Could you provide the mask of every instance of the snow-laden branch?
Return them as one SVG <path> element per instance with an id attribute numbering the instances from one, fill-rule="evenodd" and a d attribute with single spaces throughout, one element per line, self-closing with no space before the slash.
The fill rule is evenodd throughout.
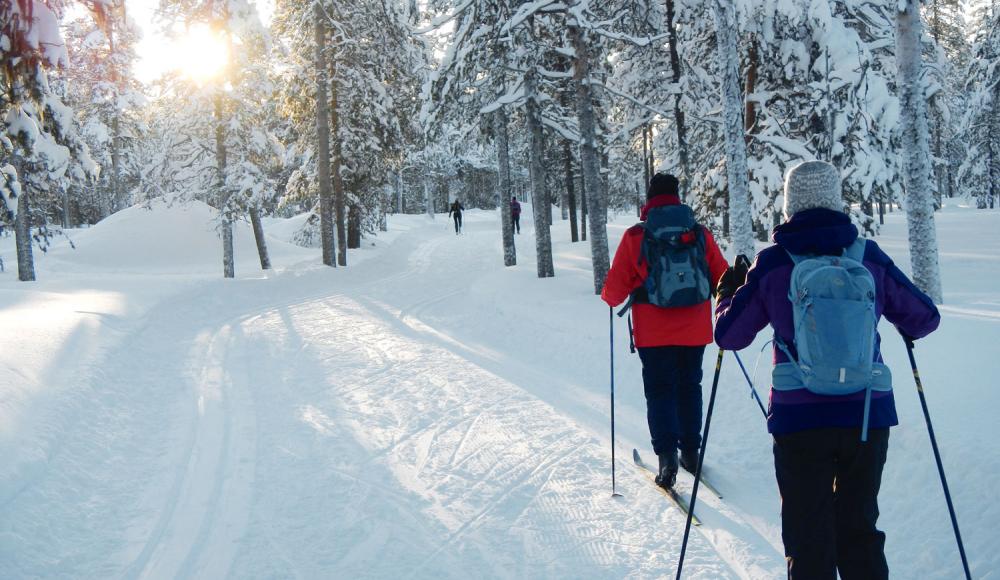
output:
<path id="1" fill-rule="evenodd" d="M 560 120 L 546 115 L 542 115 L 541 119 L 543 126 L 547 127 L 557 132 L 561 137 L 574 143 L 579 143 L 581 139 L 579 132 L 576 131 L 564 124 L 560 122 Z"/>
<path id="2" fill-rule="evenodd" d="M 536 0 L 521 6 L 518 10 L 505 24 L 501 30 L 501 34 L 506 34 L 518 27 L 526 20 L 537 13 L 544 12 L 550 12 L 557 4 L 561 10 L 565 5 L 554 0 Z"/>

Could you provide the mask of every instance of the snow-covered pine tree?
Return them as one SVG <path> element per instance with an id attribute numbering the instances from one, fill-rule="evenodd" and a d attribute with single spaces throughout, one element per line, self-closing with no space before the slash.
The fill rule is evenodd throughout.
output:
<path id="1" fill-rule="evenodd" d="M 35 277 L 32 249 L 32 227 L 38 223 L 44 225 L 44 213 L 33 213 L 29 199 L 34 185 L 50 180 L 65 180 L 68 171 L 75 162 L 81 168 L 75 177 L 80 178 L 85 174 L 96 176 L 98 169 L 90 157 L 86 143 L 80 138 L 72 111 L 53 90 L 49 80 L 49 71 L 68 66 L 68 55 L 58 27 L 58 15 L 52 3 L 44 0 L 2 0 L 0 6 L 0 115 L 3 120 L 0 131 L 0 219 L 14 220 L 18 261 L 18 276 L 21 281 L 33 281 Z M 104 17 L 105 2 L 85 3 L 99 19 Z"/>
<path id="2" fill-rule="evenodd" d="M 352 211 L 360 212 L 353 222 L 366 232 L 374 231 L 380 219 L 382 190 L 392 182 L 391 174 L 400 170 L 405 152 L 413 149 L 418 91 L 427 60 L 427 45 L 412 33 L 406 8 L 393 0 L 367 0 L 363 1 L 323 0 L 319 5 L 327 26 L 328 42 L 326 67 L 328 74 L 327 100 L 338 116 L 330 118 L 331 174 L 335 190 L 343 189 L 344 221 Z M 283 77 L 281 87 L 282 112 L 290 119 L 286 144 L 302 164 L 291 169 L 283 204 L 313 206 L 317 198 L 315 140 L 315 4 L 284 0 L 276 2 L 272 30 L 281 48 Z M 342 263 L 346 263 L 346 243 L 337 249 Z M 345 221 L 343 229 L 346 239 L 350 224 Z"/>
<path id="3" fill-rule="evenodd" d="M 909 242 L 914 283 L 937 303 L 942 303 L 942 288 L 939 271 L 931 171 L 927 114 L 921 77 L 921 18 L 918 0 L 907 0 L 898 4 L 896 16 L 896 49 L 901 116 L 903 163 L 903 177 L 905 185 Z"/>
<path id="4" fill-rule="evenodd" d="M 965 22 L 965 8 L 960 0 L 931 0 L 923 5 L 923 14 L 930 40 L 928 49 L 927 70 L 931 144 L 934 166 L 937 206 L 942 197 L 954 197 L 956 184 L 955 165 L 955 152 L 962 147 L 956 141 L 965 98 L 962 89 L 963 80 L 961 73 L 967 65 L 969 58 L 969 45 Z"/>
<path id="5" fill-rule="evenodd" d="M 92 186 L 84 181 L 73 184 L 75 212 L 69 209 L 70 195 L 65 195 L 63 211 L 65 225 L 70 226 L 71 214 L 86 223 L 93 223 L 135 202 L 133 196 L 138 185 L 141 171 L 139 150 L 146 133 L 141 111 L 146 102 L 141 85 L 132 72 L 137 57 L 135 46 L 139 38 L 139 31 L 126 15 L 124 2 L 108 2 L 105 18 L 98 22 L 89 17 L 81 17 L 67 24 L 65 34 L 71 66 L 62 74 L 67 93 L 66 100 L 73 108 L 93 158 L 103 169 L 99 180 Z"/>
<path id="6" fill-rule="evenodd" d="M 1000 201 L 1000 3 L 996 0 L 979 0 L 972 4 L 970 27 L 972 38 L 971 58 L 964 72 L 968 106 L 961 122 L 962 139 L 967 147 L 966 155 L 958 171 L 959 184 L 964 195 L 974 200 L 979 208 L 995 207 Z"/>

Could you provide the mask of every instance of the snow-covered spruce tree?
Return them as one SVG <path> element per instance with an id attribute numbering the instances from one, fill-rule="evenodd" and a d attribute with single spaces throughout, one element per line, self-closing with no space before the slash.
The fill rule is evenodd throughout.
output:
<path id="1" fill-rule="evenodd" d="M 903 155 L 903 175 L 906 192 L 907 218 L 912 271 L 914 283 L 937 303 L 942 303 L 942 288 L 939 271 L 931 173 L 928 125 L 921 79 L 921 19 L 918 0 L 906 0 L 905 4 L 900 1 L 896 17 L 896 47 L 902 130 L 901 139 Z"/>
<path id="2" fill-rule="evenodd" d="M 714 2 L 691 3 L 677 2 L 675 16 L 678 51 L 682 68 L 681 85 L 675 89 L 680 91 L 682 109 L 685 113 L 685 134 L 688 145 L 690 179 L 685 200 L 694 210 L 703 224 L 713 229 L 722 244 L 729 238 L 728 191 L 726 173 L 726 144 L 723 135 L 720 114 L 720 102 L 722 71 L 722 62 L 717 56 L 717 39 L 714 21 Z M 655 139 L 657 153 L 666 152 L 667 168 L 678 167 L 671 152 L 678 150 L 673 136 L 677 131 L 669 130 L 657 132 Z"/>
<path id="3" fill-rule="evenodd" d="M 956 168 L 961 161 L 959 153 L 962 148 L 961 143 L 957 141 L 962 112 L 966 108 L 962 74 L 969 60 L 969 45 L 965 19 L 965 8 L 960 0 L 930 0 L 923 5 L 923 14 L 929 35 L 926 69 L 931 145 L 933 158 L 937 203 L 939 207 L 941 197 L 954 197 L 956 187 Z"/>
<path id="4" fill-rule="evenodd" d="M 750 157 L 752 213 L 761 238 L 780 217 L 782 181 L 787 168 L 801 160 L 815 158 L 828 160 L 842 171 L 846 209 L 866 233 L 875 233 L 874 203 L 901 193 L 901 177 L 897 169 L 895 132 L 898 104 L 891 88 L 894 57 L 886 42 L 892 35 L 894 13 L 889 3 L 838 1 L 813 5 L 807 12 L 793 5 L 771 5 L 753 8 L 752 27 L 748 63 L 746 112 Z M 782 58 L 760 58 L 778 51 Z M 857 13 L 863 9 L 863 20 Z"/>
<path id="5" fill-rule="evenodd" d="M 336 229 L 344 234 L 338 245 L 338 261 L 345 265 L 348 237 L 359 241 L 361 232 L 350 236 L 351 222 L 370 232 L 379 221 L 383 210 L 382 191 L 394 181 L 392 174 L 398 171 L 403 154 L 413 143 L 412 119 L 416 118 L 417 94 L 426 57 L 426 46 L 412 34 L 405 7 L 392 0 L 371 0 L 352 2 L 328 0 L 318 3 L 328 32 L 326 57 L 327 97 L 330 112 L 329 127 L 331 157 L 329 161 L 334 197 L 340 192 L 341 203 L 334 201 Z M 316 141 L 316 53 L 315 32 L 316 4 L 281 0 L 276 3 L 272 31 L 282 57 L 281 109 L 291 125 L 287 132 L 289 149 L 302 164 L 291 169 L 282 204 L 312 207 L 318 196 Z M 352 220 L 347 219 L 353 212 L 358 216 Z"/>
<path id="6" fill-rule="evenodd" d="M 104 169 L 94 188 L 82 183 L 74 184 L 76 212 L 69 209 L 70 195 L 65 196 L 64 225 L 69 225 L 72 213 L 77 213 L 77 219 L 90 224 L 134 202 L 133 195 L 138 185 L 141 171 L 139 147 L 146 133 L 141 111 L 146 102 L 141 85 L 134 76 L 132 67 L 137 57 L 135 47 L 140 33 L 126 17 L 123 2 L 108 3 L 107 17 L 96 23 L 92 18 L 79 18 L 67 24 L 65 34 L 70 60 L 73 64 L 64 75 L 68 101 L 73 107 L 92 156 Z"/>
<path id="7" fill-rule="evenodd" d="M 980 0 L 972 5 L 973 9 L 970 25 L 973 44 L 971 51 L 972 56 L 965 70 L 965 86 L 968 97 L 968 106 L 961 122 L 961 133 L 967 148 L 967 154 L 958 171 L 959 183 L 964 196 L 973 199 L 979 208 L 995 207 L 1000 201 L 1000 2 L 993 0 Z"/>
<path id="8" fill-rule="evenodd" d="M 32 252 L 32 228 L 37 222 L 44 226 L 44 213 L 34 213 L 29 202 L 33 184 L 64 181 L 59 187 L 65 186 L 67 171 L 78 173 L 74 178 L 82 178 L 84 174 L 97 175 L 97 166 L 90 158 L 86 145 L 78 134 L 72 111 L 53 90 L 48 75 L 51 70 L 69 66 L 68 55 L 58 27 L 58 18 L 51 2 L 40 0 L 0 0 L 0 120 L 0 208 L 0 220 L 14 221 L 18 261 L 18 276 L 21 281 L 33 281 L 35 276 Z M 104 2 L 84 3 L 99 17 L 104 17 Z"/>

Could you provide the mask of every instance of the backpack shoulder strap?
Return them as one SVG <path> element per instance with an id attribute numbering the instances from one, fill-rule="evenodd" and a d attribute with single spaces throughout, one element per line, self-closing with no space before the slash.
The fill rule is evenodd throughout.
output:
<path id="1" fill-rule="evenodd" d="M 794 265 L 797 265 L 803 261 L 810 258 L 812 256 L 800 254 L 795 254 L 785 249 L 786 254 L 790 257 Z"/>
<path id="2" fill-rule="evenodd" d="M 863 260 L 867 245 L 867 240 L 864 238 L 859 236 L 853 243 L 845 248 L 843 256 L 851 259 L 859 263 L 863 263 Z"/>

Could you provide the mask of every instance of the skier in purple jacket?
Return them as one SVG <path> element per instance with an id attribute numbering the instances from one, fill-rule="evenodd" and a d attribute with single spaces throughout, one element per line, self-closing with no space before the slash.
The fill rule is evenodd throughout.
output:
<path id="1" fill-rule="evenodd" d="M 818 394 L 794 386 L 771 390 L 767 426 L 774 439 L 773 449 L 776 477 L 782 500 L 781 521 L 789 578 L 835 580 L 838 572 L 843 580 L 888 578 L 884 549 L 885 535 L 876 528 L 878 513 L 877 498 L 888 447 L 889 427 L 898 424 L 892 389 L 871 392 L 868 441 L 860 441 L 866 392 L 839 396 Z M 749 272 L 734 265 L 723 277 L 719 285 L 715 339 L 720 348 L 737 351 L 750 345 L 757 334 L 769 325 L 795 358 L 792 302 L 788 297 L 794 263 L 791 256 L 839 256 L 858 239 L 858 231 L 844 211 L 839 171 L 827 162 L 810 161 L 792 168 L 785 179 L 784 222 L 773 231 L 774 245 L 759 252 Z M 936 329 L 941 318 L 932 301 L 909 280 L 873 240 L 865 242 L 863 263 L 875 280 L 875 317 L 885 317 L 908 340 L 924 337 Z M 782 348 L 774 346 L 774 364 L 790 362 Z M 875 333 L 874 361 L 881 362 L 880 337 Z"/>

